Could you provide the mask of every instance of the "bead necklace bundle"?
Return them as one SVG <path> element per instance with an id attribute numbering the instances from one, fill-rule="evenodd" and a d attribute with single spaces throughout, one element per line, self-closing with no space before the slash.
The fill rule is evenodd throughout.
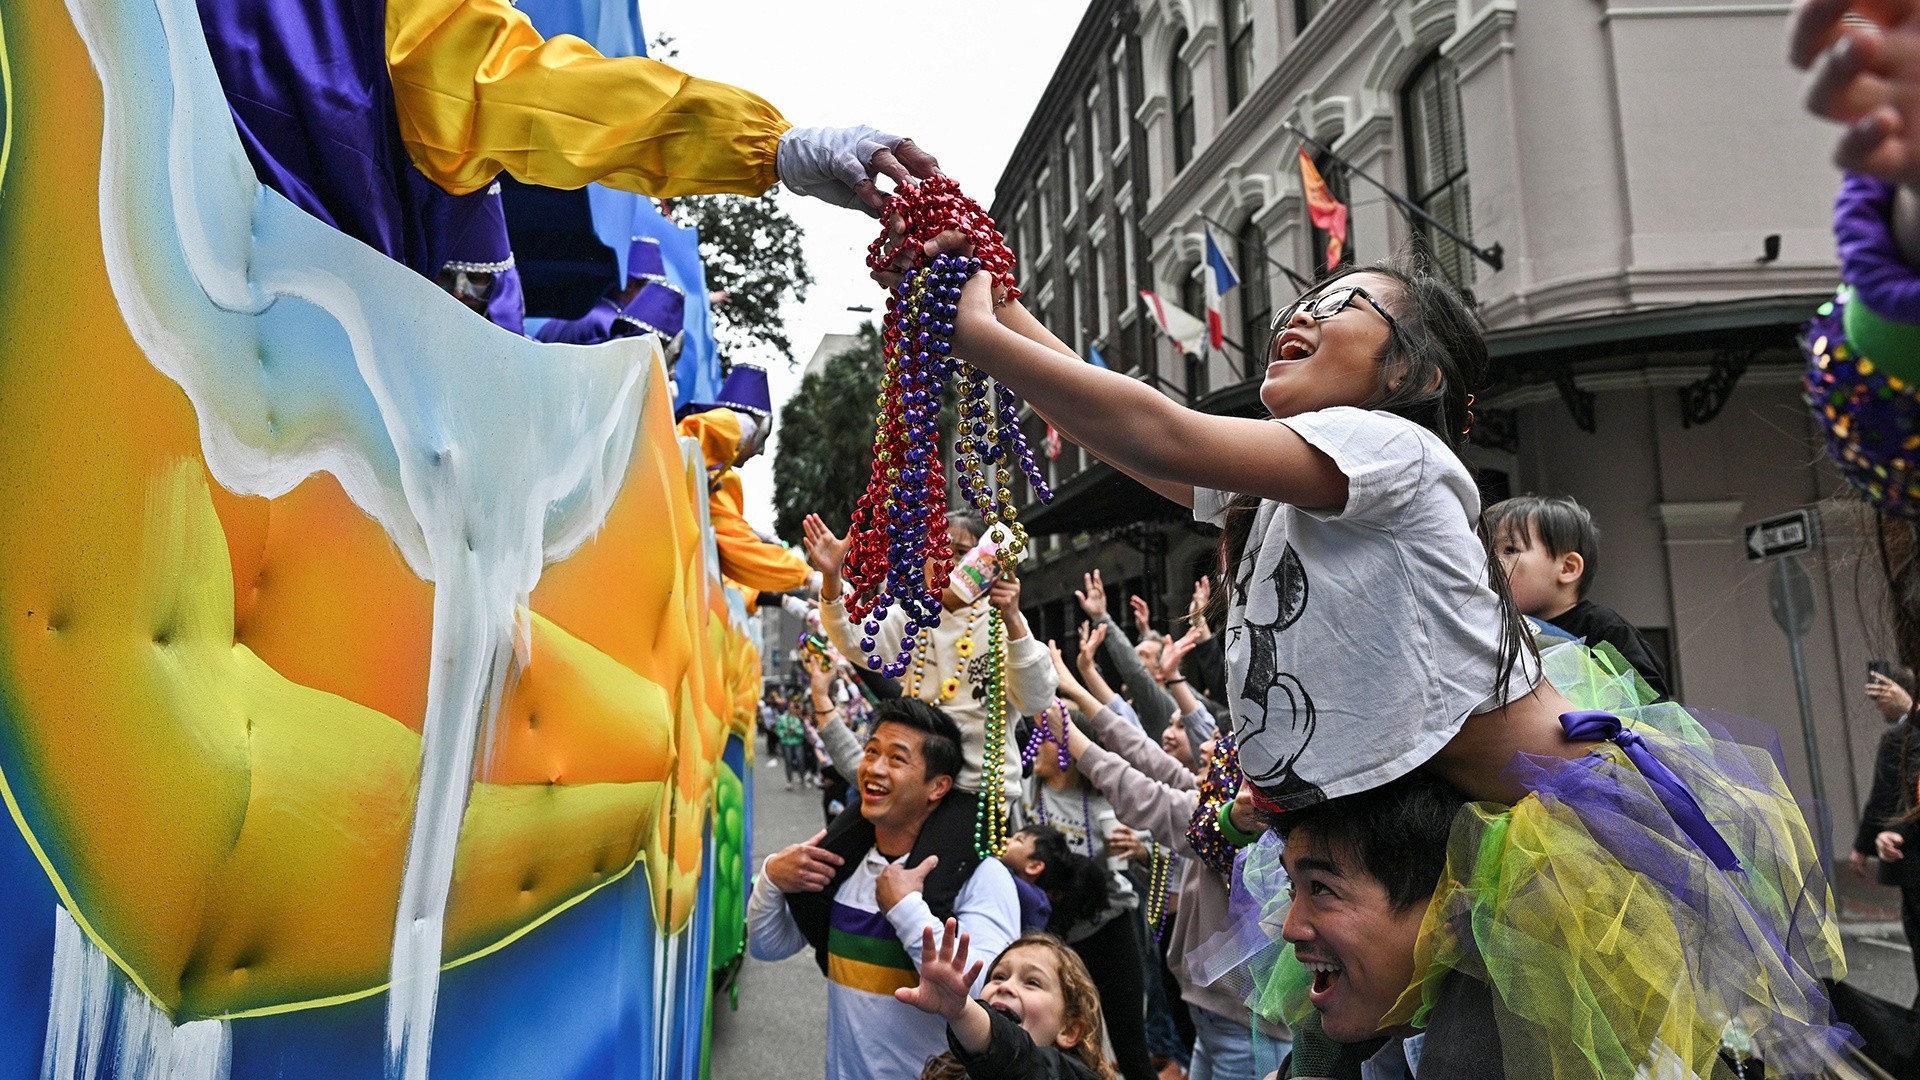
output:
<path id="1" fill-rule="evenodd" d="M 1057 763 L 1062 773 L 1072 766 L 1073 760 L 1068 750 L 1067 724 L 1068 720 L 1066 704 L 1056 698 L 1053 703 L 1041 712 L 1035 719 L 1033 730 L 1022 750 L 1023 769 L 1031 769 L 1042 747 L 1051 741 L 1057 748 Z M 1057 710 L 1060 722 L 1057 735 L 1050 719 Z"/>
<path id="2" fill-rule="evenodd" d="M 1230 731 L 1222 730 L 1217 738 L 1213 758 L 1198 786 L 1198 800 L 1187 834 L 1190 846 L 1205 864 L 1230 878 L 1238 849 L 1220 831 L 1219 816 L 1222 808 L 1237 799 L 1242 779 L 1238 763 L 1237 750 Z"/>
<path id="3" fill-rule="evenodd" d="M 992 610 L 988 618 L 989 640 L 989 661 L 986 688 L 985 744 L 983 751 L 978 808 L 974 829 L 974 850 L 983 859 L 998 857 L 1005 849 L 1007 837 L 1006 787 L 1003 774 L 1007 743 L 1006 694 L 1005 690 L 1006 656 L 1003 620 L 998 610 Z"/>
<path id="4" fill-rule="evenodd" d="M 875 271 L 906 271 L 887 300 L 883 339 L 886 368 L 879 397 L 872 478 L 854 513 L 845 568 L 850 616 L 863 622 L 862 649 L 869 667 L 897 679 L 906 673 L 921 631 L 940 624 L 939 597 L 953 568 L 946 532 L 947 493 L 937 424 L 942 397 L 958 376 L 961 428 L 955 445 L 957 489 L 990 526 L 1003 525 L 1010 536 L 1000 556 L 1008 568 L 1016 564 L 1028 542 L 1013 502 L 1011 465 L 1016 461 L 1043 503 L 1052 497 L 1019 423 L 1017 400 L 1009 391 L 951 354 L 961 288 L 973 274 L 985 270 L 1010 299 L 1019 295 L 1013 281 L 1014 257 L 987 214 L 949 178 L 936 176 L 895 192 L 883 211 L 883 219 L 900 221 L 905 232 L 886 231 L 869 246 L 868 266 Z M 896 603 L 907 617 L 898 655 L 884 659 L 876 655 L 873 642 L 881 621 Z M 973 248 L 970 257 L 946 252 L 923 260 L 924 243 L 948 232 L 961 234 Z"/>
<path id="5" fill-rule="evenodd" d="M 1165 927 L 1166 916 L 1173 885 L 1173 873 L 1179 857 L 1170 846 L 1150 842 L 1150 881 L 1146 918 L 1156 943 L 1161 942 Z"/>

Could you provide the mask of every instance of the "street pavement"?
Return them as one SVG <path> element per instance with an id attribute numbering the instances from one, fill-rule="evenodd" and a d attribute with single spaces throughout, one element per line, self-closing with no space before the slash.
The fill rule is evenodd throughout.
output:
<path id="1" fill-rule="evenodd" d="M 1917 986 L 1912 954 L 1899 922 L 1842 923 L 1842 931 L 1849 971 L 1846 981 L 1849 985 L 1899 1005 L 1907 1005 L 1915 999 Z"/>
<path id="2" fill-rule="evenodd" d="M 747 956 L 738 980 L 738 1009 L 730 1010 L 724 998 L 715 1002 L 712 1036 L 711 1077 L 715 1080 L 752 1080 L 756 1078 L 818 1077 L 824 1073 L 827 984 L 808 949 L 779 962 L 763 962 Z M 809 787 L 787 792 L 779 762 L 765 754 L 763 742 L 754 767 L 753 871 L 766 855 L 790 844 L 806 840 L 824 826 L 819 791 Z"/>

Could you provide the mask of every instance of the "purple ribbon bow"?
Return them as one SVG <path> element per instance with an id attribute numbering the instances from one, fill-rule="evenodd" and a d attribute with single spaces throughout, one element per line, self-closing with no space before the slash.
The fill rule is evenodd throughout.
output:
<path id="1" fill-rule="evenodd" d="M 1692 792 L 1680 778 L 1658 759 L 1642 737 L 1632 730 L 1625 729 L 1617 716 L 1603 711 L 1580 711 L 1563 714 L 1560 719 L 1566 735 L 1576 741 L 1610 741 L 1618 745 L 1650 785 L 1676 824 L 1719 869 L 1736 873 L 1741 867 L 1732 849 L 1706 818 Z"/>

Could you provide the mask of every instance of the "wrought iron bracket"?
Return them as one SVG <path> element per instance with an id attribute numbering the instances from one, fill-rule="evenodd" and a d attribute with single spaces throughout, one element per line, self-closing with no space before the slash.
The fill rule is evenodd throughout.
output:
<path id="1" fill-rule="evenodd" d="M 1475 410 L 1473 427 L 1469 435 L 1469 442 L 1476 446 L 1507 453 L 1517 452 L 1519 445 L 1518 415 L 1516 409 L 1495 409 Z"/>
<path id="2" fill-rule="evenodd" d="M 1584 432 L 1591 434 L 1597 432 L 1597 422 L 1595 412 L 1595 394 L 1579 388 L 1576 384 L 1570 367 L 1562 362 L 1554 368 L 1553 379 L 1563 401 L 1576 425 Z"/>
<path id="3" fill-rule="evenodd" d="M 1714 354 L 1708 373 L 1703 377 L 1679 389 L 1682 427 L 1687 428 L 1709 422 L 1723 410 L 1742 376 L 1761 350 L 1754 347 L 1731 347 Z"/>

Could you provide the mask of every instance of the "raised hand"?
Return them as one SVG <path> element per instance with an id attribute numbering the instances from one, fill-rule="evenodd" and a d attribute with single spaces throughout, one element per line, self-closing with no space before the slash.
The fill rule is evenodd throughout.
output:
<path id="1" fill-rule="evenodd" d="M 1790 30 L 1790 59 L 1796 66 L 1812 70 L 1806 92 L 1806 107 L 1815 114 L 1848 125 L 1837 143 L 1834 158 L 1838 166 L 1906 186 L 1920 186 L 1920 0 L 1803 0 L 1793 15 Z"/>
<path id="2" fill-rule="evenodd" d="M 824 577 L 822 596 L 830 599 L 826 585 L 831 584 L 831 593 L 837 595 L 841 576 L 850 542 L 849 538 L 836 536 L 817 514 L 809 514 L 803 521 L 803 539 L 810 560 Z"/>
<path id="3" fill-rule="evenodd" d="M 1136 638 L 1144 639 L 1151 630 L 1150 619 L 1150 609 L 1144 597 L 1139 594 L 1135 594 L 1128 599 L 1134 617 Z"/>
<path id="4" fill-rule="evenodd" d="M 1178 678 L 1182 661 L 1204 638 L 1202 629 L 1194 626 L 1178 639 L 1169 639 L 1161 650 L 1159 678 L 1162 683 Z"/>
<path id="5" fill-rule="evenodd" d="M 1103 622 L 1097 623 L 1080 623 L 1077 628 L 1079 642 L 1076 661 L 1083 675 L 1090 669 L 1097 670 L 1095 664 L 1099 648 L 1107 636 L 1107 625 Z"/>
<path id="6" fill-rule="evenodd" d="M 822 892 L 830 883 L 835 872 L 844 862 L 842 857 L 818 846 L 825 836 L 825 830 L 821 830 L 807 841 L 787 847 L 768 859 L 764 871 L 769 880 L 784 893 L 811 892 Z"/>
<path id="7" fill-rule="evenodd" d="M 1083 589 L 1075 591 L 1075 596 L 1081 608 L 1090 620 L 1098 622 L 1108 614 L 1108 604 L 1100 571 L 1096 569 L 1090 573 L 1083 575 Z"/>
<path id="8" fill-rule="evenodd" d="M 1141 842 L 1136 832 L 1124 824 L 1118 824 L 1106 839 L 1106 854 L 1111 857 L 1143 862 L 1147 861 L 1150 853 L 1146 846 Z"/>
<path id="9" fill-rule="evenodd" d="M 933 927 L 924 927 L 919 985 L 894 990 L 896 999 L 931 1014 L 939 1015 L 951 1024 L 960 1018 L 972 1003 L 971 988 L 984 966 L 982 961 L 969 962 L 970 936 L 958 931 L 957 919 L 949 918 L 945 924 L 936 950 Z"/>
<path id="10" fill-rule="evenodd" d="M 902 898 L 923 891 L 925 880 L 939 861 L 938 857 L 929 855 L 915 868 L 906 868 L 902 862 L 891 863 L 881 872 L 876 881 L 876 900 L 879 910 L 883 913 L 889 912 Z"/>
<path id="11" fill-rule="evenodd" d="M 1188 616 L 1190 626 L 1201 631 L 1201 641 L 1207 640 L 1211 635 L 1211 629 L 1206 617 L 1206 611 L 1211 606 L 1212 590 L 1211 578 L 1203 577 L 1196 581 L 1190 602 Z"/>

